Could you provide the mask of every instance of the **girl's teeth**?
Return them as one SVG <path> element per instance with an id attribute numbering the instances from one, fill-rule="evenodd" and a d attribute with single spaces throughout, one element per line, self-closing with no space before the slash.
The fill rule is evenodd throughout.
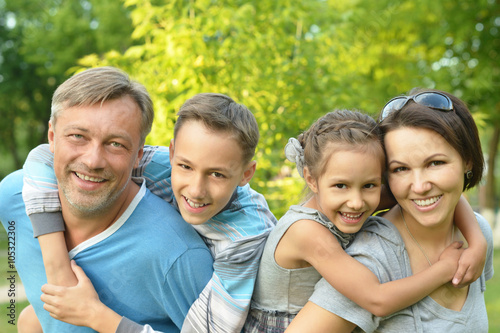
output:
<path id="1" fill-rule="evenodd" d="M 355 220 L 356 219 L 360 218 L 363 214 L 363 213 L 356 214 L 346 213 L 342 213 L 342 215 L 346 218 Z"/>

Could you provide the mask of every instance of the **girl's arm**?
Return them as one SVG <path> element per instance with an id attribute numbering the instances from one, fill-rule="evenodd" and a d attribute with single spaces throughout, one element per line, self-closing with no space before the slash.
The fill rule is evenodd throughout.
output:
<path id="1" fill-rule="evenodd" d="M 367 268 L 349 255 L 342 249 L 337 240 L 328 229 L 314 221 L 302 220 L 293 224 L 282 238 L 275 254 L 281 253 L 280 246 L 291 245 L 284 249 L 288 257 L 303 260 L 311 265 L 336 289 L 362 307 L 377 316 L 385 316 L 407 307 L 417 302 L 442 285 L 450 281 L 455 273 L 457 268 L 458 259 L 461 253 L 459 241 L 451 244 L 442 254 L 439 261 L 425 270 L 410 277 L 381 284 L 376 276 Z"/>
<path id="2" fill-rule="evenodd" d="M 453 285 L 460 288 L 465 286 L 475 281 L 482 274 L 485 263 L 487 248 L 487 242 L 480 228 L 474 213 L 466 199 L 462 195 L 456 207 L 454 222 L 464 236 L 468 243 L 468 247 L 460 257 L 458 270 L 456 272 L 452 281 Z"/>

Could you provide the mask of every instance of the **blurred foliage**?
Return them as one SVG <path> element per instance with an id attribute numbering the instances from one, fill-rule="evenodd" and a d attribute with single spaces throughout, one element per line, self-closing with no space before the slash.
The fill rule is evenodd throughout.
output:
<path id="1" fill-rule="evenodd" d="M 483 133 L 492 133 L 499 128 L 500 104 L 497 94 L 500 74 L 498 55 L 499 50 L 500 6 L 496 0 L 424 0 L 417 2 L 409 0 L 319 0 L 297 1 L 188 0 L 62 1 L 16 1 L 8 4 L 0 0 L 0 21 L 2 52 L 0 94 L 9 86 L 10 101 L 0 109 L 10 123 L 21 122 L 27 133 L 41 135 L 46 129 L 39 121 L 48 117 L 50 91 L 77 67 L 112 65 L 122 68 L 147 87 L 155 103 L 156 119 L 147 143 L 167 146 L 172 136 L 176 112 L 185 100 L 200 92 L 218 92 L 227 94 L 253 111 L 260 125 L 261 139 L 257 152 L 258 170 L 251 185 L 265 195 L 278 218 L 293 204 L 301 201 L 303 184 L 292 164 L 284 160 L 283 148 L 288 138 L 297 135 L 324 113 L 337 108 L 359 109 L 375 116 L 385 101 L 416 86 L 436 88 L 449 91 L 469 102 Z M 19 57 L 14 63 L 25 63 L 26 69 L 18 69 L 20 76 L 8 74 L 6 57 Z M 7 137 L 23 136 L 23 131 L 13 125 L 4 125 L 13 133 L 2 131 L 2 150 L 8 147 Z M 14 13 L 18 25 L 10 29 L 5 20 L 9 12 Z M 43 102 L 34 104 L 32 96 L 36 90 Z M 26 125 L 31 118 L 39 128 L 35 131 Z M 31 140 L 16 148 L 21 150 L 34 145 Z M 6 41 L 11 41 L 11 50 L 6 48 Z M 486 134 L 487 144 L 494 135 Z M 487 150 L 496 153 L 498 146 Z M 43 106 L 37 114 L 35 107 Z"/>
<path id="2" fill-rule="evenodd" d="M 51 98 L 56 87 L 71 75 L 78 59 L 88 54 L 94 53 L 98 54 L 114 49 L 123 53 L 131 44 L 132 25 L 126 10 L 121 3 L 114 0 L 65 1 L 58 0 L 0 0 L 0 101 L 0 114 L 2 121 L 0 125 L 0 153 L 2 157 L 0 177 L 17 168 L 21 168 L 28 151 L 35 146 L 46 141 L 47 124 L 49 119 Z"/>

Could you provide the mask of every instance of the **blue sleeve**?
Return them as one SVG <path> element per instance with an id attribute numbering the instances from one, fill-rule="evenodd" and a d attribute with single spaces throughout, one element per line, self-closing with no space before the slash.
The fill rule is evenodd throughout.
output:
<path id="1" fill-rule="evenodd" d="M 172 321 L 181 329 L 185 318 L 191 306 L 199 296 L 202 291 L 209 282 L 213 273 L 213 259 L 208 249 L 203 249 L 190 249 L 177 259 L 175 264 L 169 271 L 166 278 L 164 301 L 164 306 L 169 309 Z"/>
<path id="2" fill-rule="evenodd" d="M 171 184 L 171 170 L 172 168 L 170 162 L 169 148 L 162 146 L 145 146 L 143 156 L 139 164 L 138 168 L 134 169 L 133 174 L 134 177 L 140 177 L 145 179 L 147 188 L 154 194 L 173 205 L 174 197 Z"/>

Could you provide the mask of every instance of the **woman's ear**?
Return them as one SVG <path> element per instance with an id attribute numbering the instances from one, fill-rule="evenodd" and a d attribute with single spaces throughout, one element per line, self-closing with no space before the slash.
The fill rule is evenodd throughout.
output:
<path id="1" fill-rule="evenodd" d="M 305 180 L 307 185 L 312 192 L 317 193 L 318 191 L 317 186 L 317 182 L 309 170 L 308 167 L 304 167 L 303 171 L 304 179 Z"/>

